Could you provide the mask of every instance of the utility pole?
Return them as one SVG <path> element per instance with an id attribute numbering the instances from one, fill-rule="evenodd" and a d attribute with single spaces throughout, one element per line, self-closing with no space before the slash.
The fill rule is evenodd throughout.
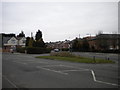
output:
<path id="1" fill-rule="evenodd" d="M 31 39 L 33 37 L 33 33 L 31 31 Z"/>
<path id="2" fill-rule="evenodd" d="M 80 38 L 80 33 L 79 35 L 79 40 Z"/>

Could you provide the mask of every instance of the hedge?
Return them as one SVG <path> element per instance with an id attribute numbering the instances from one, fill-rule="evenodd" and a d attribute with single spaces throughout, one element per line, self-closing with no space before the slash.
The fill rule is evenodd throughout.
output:
<path id="1" fill-rule="evenodd" d="M 23 48 L 24 47 L 18 48 L 17 47 L 17 52 L 24 53 L 25 53 L 25 49 L 27 53 L 30 54 L 37 54 L 50 53 L 51 49 L 50 48 L 46 48 L 36 47 L 25 47 Z"/>
<path id="2" fill-rule="evenodd" d="M 25 53 L 26 48 L 24 47 L 18 47 L 17 46 L 16 51 L 21 53 Z"/>

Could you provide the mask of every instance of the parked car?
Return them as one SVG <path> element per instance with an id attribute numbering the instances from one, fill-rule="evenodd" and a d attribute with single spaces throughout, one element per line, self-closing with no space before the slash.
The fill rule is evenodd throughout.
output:
<path id="1" fill-rule="evenodd" d="M 51 50 L 51 52 L 59 52 L 59 49 L 53 49 L 55 50 Z"/>
<path id="2" fill-rule="evenodd" d="M 59 52 L 59 49 L 54 49 L 55 52 Z"/>

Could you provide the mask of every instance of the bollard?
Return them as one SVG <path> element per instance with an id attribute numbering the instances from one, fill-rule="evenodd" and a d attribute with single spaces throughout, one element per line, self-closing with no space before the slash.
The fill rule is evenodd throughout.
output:
<path id="1" fill-rule="evenodd" d="M 109 60 L 109 56 L 108 59 L 106 60 Z"/>
<path id="2" fill-rule="evenodd" d="M 95 58 L 95 56 L 93 56 L 94 63 L 96 63 Z"/>
<path id="3" fill-rule="evenodd" d="M 25 54 L 27 54 L 27 50 L 25 50 Z"/>

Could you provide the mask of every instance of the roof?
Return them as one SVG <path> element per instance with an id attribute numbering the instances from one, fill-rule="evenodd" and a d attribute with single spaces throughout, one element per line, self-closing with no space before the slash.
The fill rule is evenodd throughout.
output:
<path id="1" fill-rule="evenodd" d="M 97 38 L 107 38 L 112 39 L 116 39 L 120 38 L 120 34 L 100 34 L 95 37 Z"/>
<path id="2" fill-rule="evenodd" d="M 7 43 L 8 41 L 9 40 L 13 37 L 3 37 L 3 44 Z"/>
<path id="3" fill-rule="evenodd" d="M 23 38 L 24 37 L 16 37 L 17 40 L 19 40 Z"/>
<path id="4" fill-rule="evenodd" d="M 12 37 L 3 37 L 3 44 L 7 43 L 11 38 L 14 38 Z M 23 37 L 13 37 L 18 40 L 19 40 L 23 38 Z M 24 37 L 24 38 L 25 38 L 26 37 Z"/>

